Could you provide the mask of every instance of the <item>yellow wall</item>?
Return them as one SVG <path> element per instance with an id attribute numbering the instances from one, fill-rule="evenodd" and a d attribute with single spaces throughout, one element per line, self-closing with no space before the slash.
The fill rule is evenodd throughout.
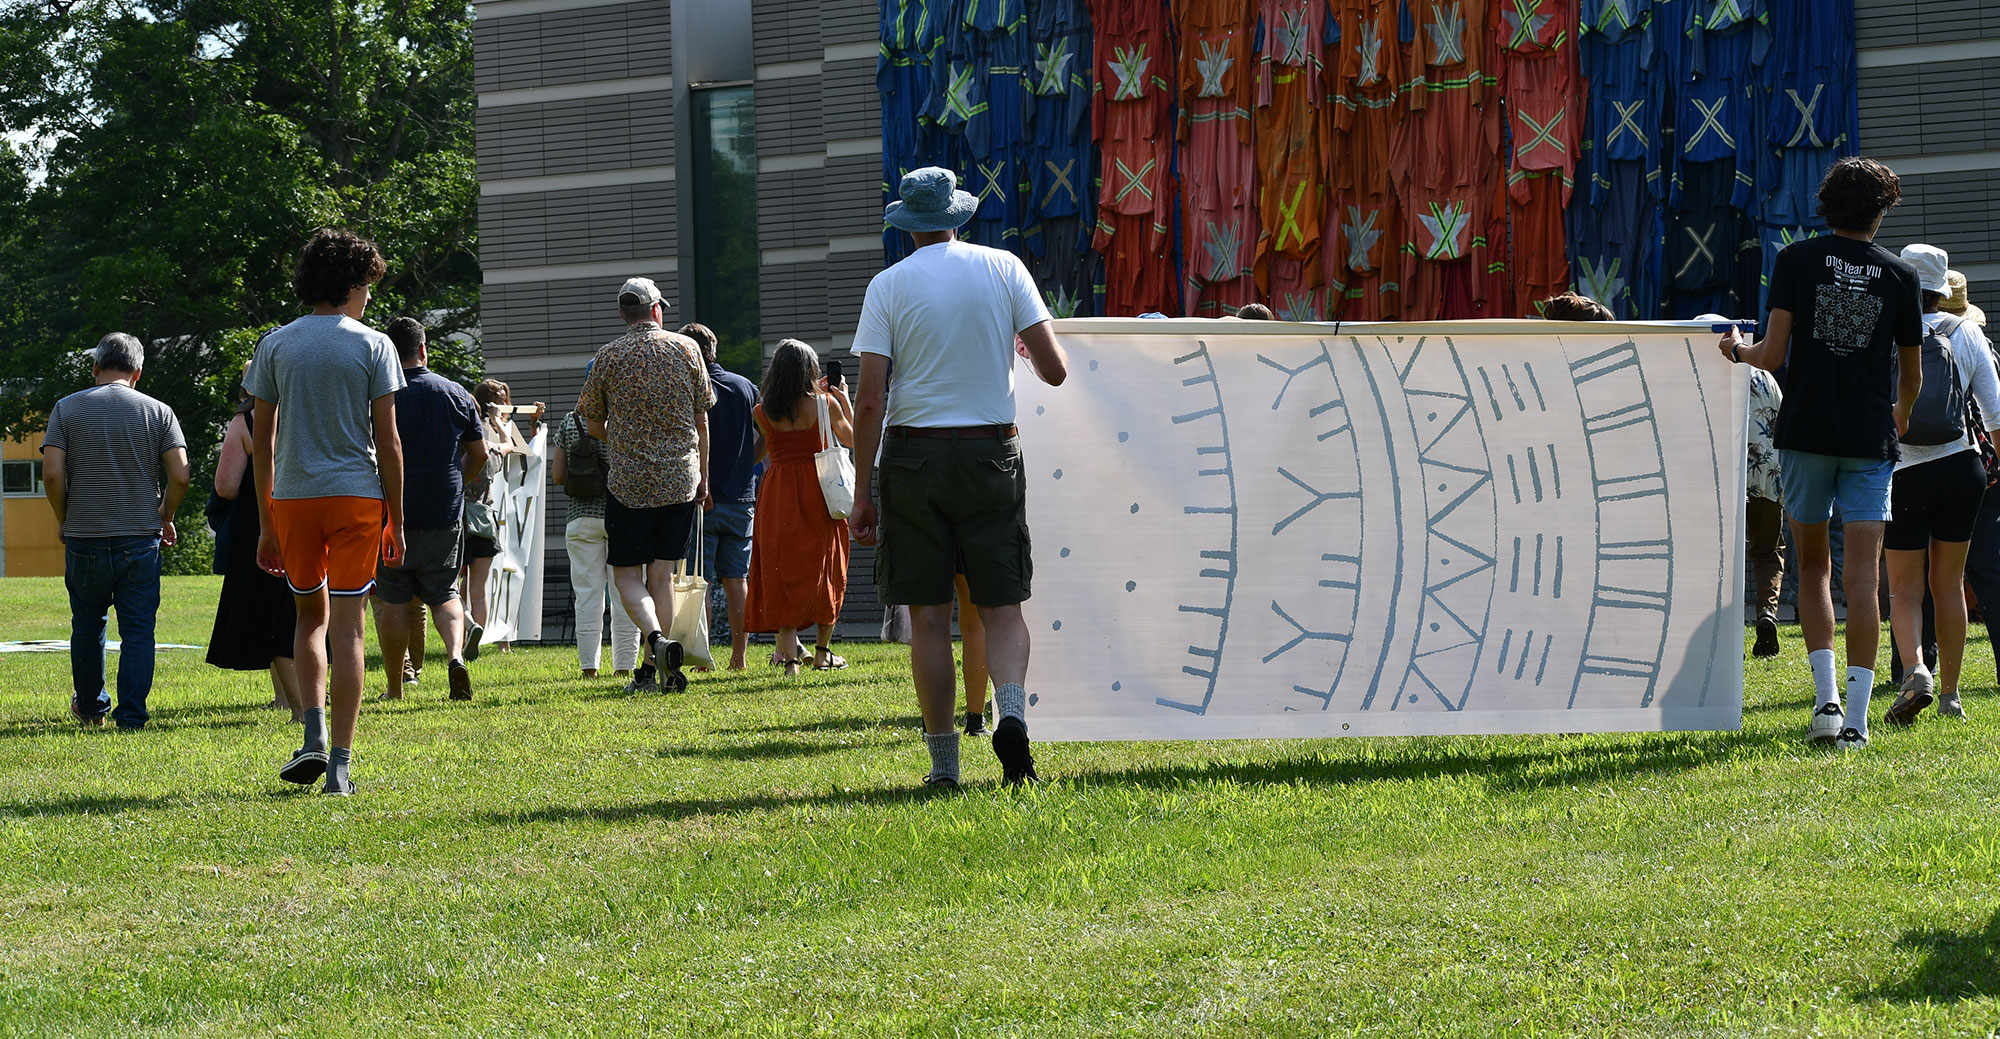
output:
<path id="1" fill-rule="evenodd" d="M 53 512 L 44 497 L 9 497 L 4 500 L 5 518 L 5 573 L 9 576 L 63 576 L 65 559 Z M 0 441 L 0 459 L 36 459 L 40 457 L 41 435 L 37 433 L 22 441 Z"/>

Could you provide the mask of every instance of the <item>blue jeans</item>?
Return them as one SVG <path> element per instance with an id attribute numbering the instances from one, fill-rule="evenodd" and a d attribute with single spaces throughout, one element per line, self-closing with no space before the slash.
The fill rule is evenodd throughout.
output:
<path id="1" fill-rule="evenodd" d="M 134 536 L 66 539 L 66 578 L 72 612 L 71 663 L 77 713 L 87 718 L 103 716 L 107 711 L 120 728 L 141 728 L 149 718 L 146 707 L 155 669 L 155 627 L 160 598 L 161 552 L 158 536 Z M 121 652 L 117 681 L 117 706 L 115 711 L 105 687 L 105 637 L 108 609 L 117 608 Z"/>

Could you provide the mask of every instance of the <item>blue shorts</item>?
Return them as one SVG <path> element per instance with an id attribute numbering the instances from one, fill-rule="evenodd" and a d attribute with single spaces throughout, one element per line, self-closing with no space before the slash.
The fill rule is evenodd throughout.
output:
<path id="1" fill-rule="evenodd" d="M 1809 525 L 1829 522 L 1834 506 L 1838 504 L 1844 522 L 1886 522 L 1890 519 L 1894 464 L 1891 460 L 1832 456 L 1785 449 L 1778 450 L 1785 509 L 1794 522 Z"/>
<path id="2" fill-rule="evenodd" d="M 703 519 L 703 557 L 705 561 L 705 575 L 709 580 L 747 578 L 751 554 L 751 535 L 755 504 L 751 502 L 717 502 L 712 510 L 705 512 Z"/>

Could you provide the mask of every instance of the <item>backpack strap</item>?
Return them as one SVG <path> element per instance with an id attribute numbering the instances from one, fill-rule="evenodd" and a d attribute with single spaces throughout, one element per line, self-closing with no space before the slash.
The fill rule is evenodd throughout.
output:
<path id="1" fill-rule="evenodd" d="M 1947 314 L 1943 316 L 1937 325 L 1932 331 L 1949 341 L 1963 324 L 1965 320 L 1964 316 Z"/>

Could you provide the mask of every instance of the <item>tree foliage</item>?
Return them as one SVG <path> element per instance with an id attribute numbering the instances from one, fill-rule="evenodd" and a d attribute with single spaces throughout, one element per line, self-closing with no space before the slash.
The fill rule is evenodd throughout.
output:
<path id="1" fill-rule="evenodd" d="M 433 329 L 434 364 L 465 377 L 479 374 L 477 347 L 446 344 L 445 335 L 475 328 L 478 298 L 471 16 L 465 0 L 233 0 L 0 2 L 0 126 L 15 143 L 0 158 L 0 427 L 13 436 L 37 431 L 54 400 L 89 383 L 86 350 L 108 331 L 130 331 L 149 346 L 142 388 L 174 407 L 201 462 L 209 459 L 255 333 L 303 312 L 289 285 L 295 253 L 313 227 L 341 224 L 375 239 L 390 262 L 369 318 L 420 314 Z"/>

